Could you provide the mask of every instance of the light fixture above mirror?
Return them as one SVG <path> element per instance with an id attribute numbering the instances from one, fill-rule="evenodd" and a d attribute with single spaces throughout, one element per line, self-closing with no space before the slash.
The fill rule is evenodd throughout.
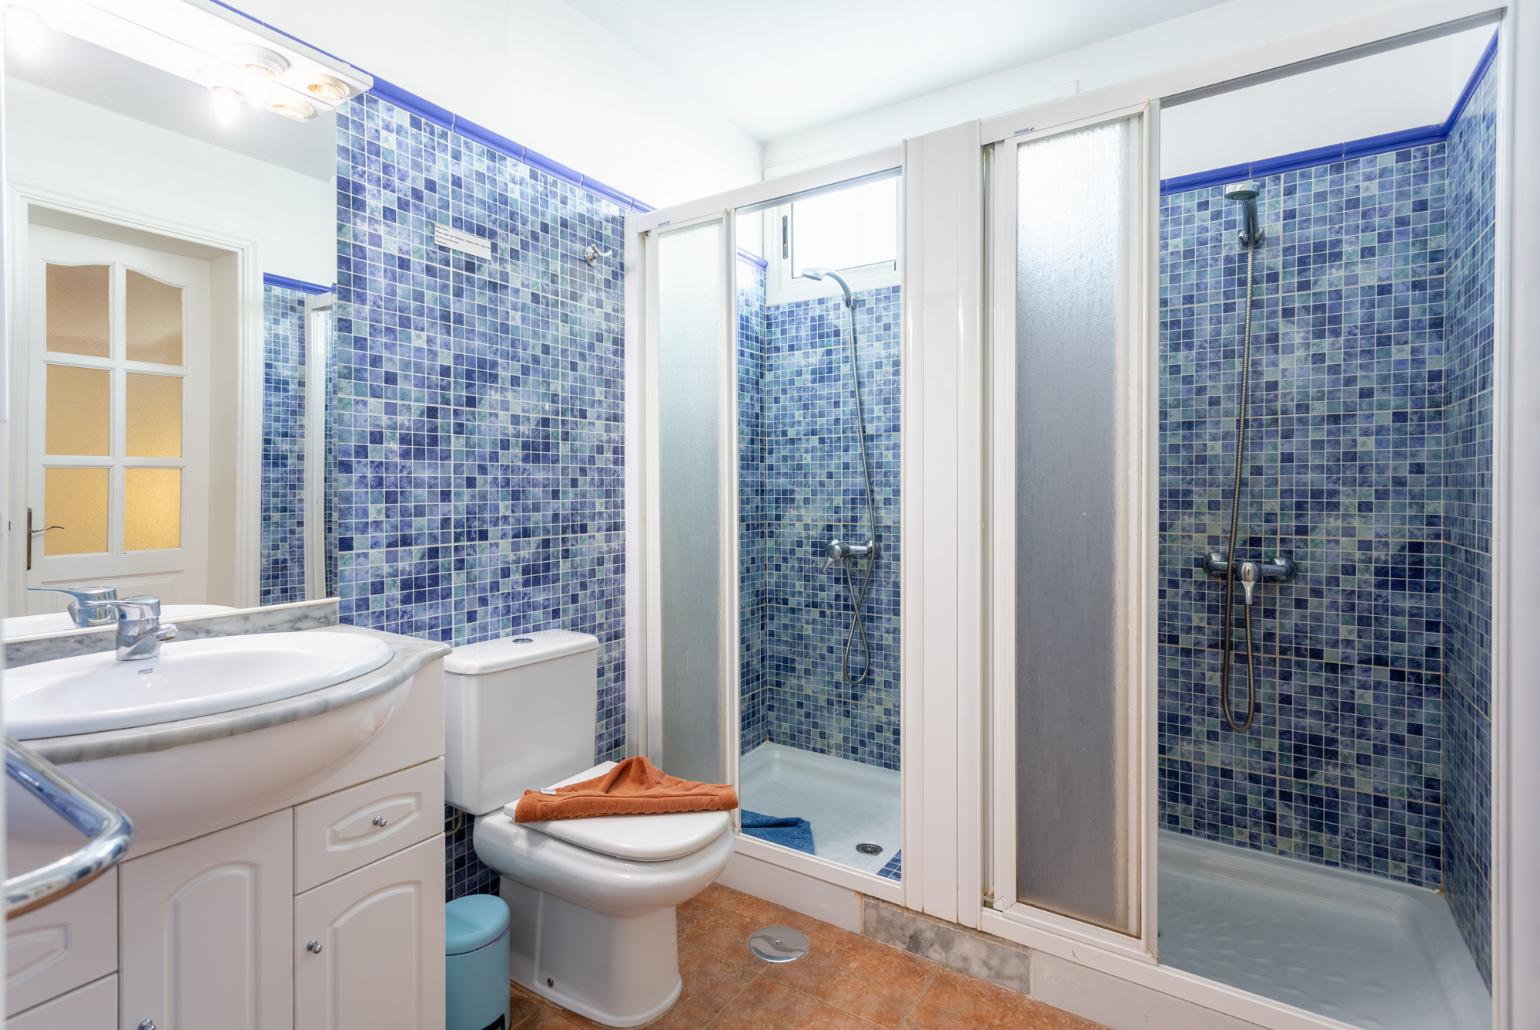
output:
<path id="1" fill-rule="evenodd" d="M 48 29 L 54 28 L 208 88 L 215 119 L 224 125 L 232 122 L 247 107 L 303 122 L 372 87 L 368 74 L 208 0 L 43 0 L 37 4 L 18 2 L 4 5 L 6 33 L 13 47 L 36 50 Z"/>

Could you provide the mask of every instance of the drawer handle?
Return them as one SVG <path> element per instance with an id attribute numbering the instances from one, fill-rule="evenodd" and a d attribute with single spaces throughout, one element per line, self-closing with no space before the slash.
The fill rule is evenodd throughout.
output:
<path id="1" fill-rule="evenodd" d="M 372 821 L 373 825 L 377 827 L 383 828 L 387 826 L 389 821 L 385 815 L 376 815 Z"/>
<path id="2" fill-rule="evenodd" d="M 305 946 L 307 951 L 313 954 L 320 954 L 323 950 L 323 946 L 317 939 L 310 939 Z"/>

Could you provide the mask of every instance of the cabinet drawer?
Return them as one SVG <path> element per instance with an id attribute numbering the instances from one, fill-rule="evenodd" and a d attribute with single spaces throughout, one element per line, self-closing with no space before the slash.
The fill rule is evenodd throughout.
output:
<path id="1" fill-rule="evenodd" d="M 438 759 L 314 800 L 295 809 L 295 889 L 299 893 L 423 840 L 443 830 L 444 760 Z"/>
<path id="2" fill-rule="evenodd" d="M 6 1020 L 7 1030 L 114 1030 L 117 1020 L 118 1001 L 117 975 L 111 975 Z"/>
<path id="3" fill-rule="evenodd" d="M 114 868 L 83 888 L 30 913 L 10 921 L 6 928 L 6 1016 L 46 1001 L 114 971 L 117 966 L 117 894 L 118 870 Z"/>

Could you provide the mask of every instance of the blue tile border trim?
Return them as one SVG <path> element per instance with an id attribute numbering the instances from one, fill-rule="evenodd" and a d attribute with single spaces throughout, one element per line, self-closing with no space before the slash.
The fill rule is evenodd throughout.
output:
<path id="1" fill-rule="evenodd" d="M 312 295 L 322 295 L 332 293 L 335 287 L 329 285 L 323 285 L 294 278 L 271 273 L 263 273 L 263 285 L 279 288 L 290 289 Z"/>
<path id="2" fill-rule="evenodd" d="M 1474 70 L 1464 86 L 1442 128 L 1446 136 L 1451 132 L 1473 97 L 1485 73 L 1495 60 L 1499 41 L 1499 33 L 1495 31 L 1479 58 Z"/>
<path id="3" fill-rule="evenodd" d="M 1480 80 L 1495 58 L 1499 35 L 1494 32 L 1448 116 L 1443 122 L 1348 141 L 1341 143 L 1193 173 L 1161 180 L 1159 193 L 1163 196 L 1198 189 L 1224 185 L 1241 180 L 1292 171 L 1354 157 L 1364 157 L 1447 140 L 1457 120 L 1468 104 Z"/>
<path id="4" fill-rule="evenodd" d="M 376 76 L 370 93 L 401 109 L 448 130 L 465 136 L 496 152 L 512 158 L 615 204 L 626 210 L 643 213 L 655 210 L 651 205 L 600 182 L 451 111 L 403 88 Z"/>

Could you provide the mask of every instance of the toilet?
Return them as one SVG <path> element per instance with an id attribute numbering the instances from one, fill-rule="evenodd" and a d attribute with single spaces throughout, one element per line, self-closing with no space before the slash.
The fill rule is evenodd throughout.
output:
<path id="1" fill-rule="evenodd" d="M 676 907 L 708 886 L 723 870 L 735 846 L 730 812 L 608 817 L 516 825 L 512 811 L 525 788 L 558 786 L 598 776 L 615 763 L 593 764 L 598 642 L 593 636 L 555 629 L 456 648 L 445 660 L 446 801 L 474 817 L 474 849 L 482 862 L 501 874 L 500 893 L 510 910 L 510 977 L 523 987 L 593 1021 L 614 1027 L 632 1027 L 654 1020 L 676 1002 L 681 989 L 677 950 Z"/>

